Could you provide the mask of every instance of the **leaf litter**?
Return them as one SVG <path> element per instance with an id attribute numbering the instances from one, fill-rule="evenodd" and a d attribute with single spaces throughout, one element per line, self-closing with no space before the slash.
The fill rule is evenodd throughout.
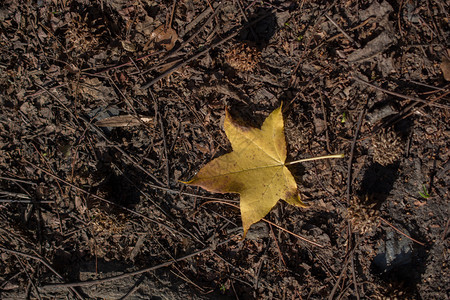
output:
<path id="1" fill-rule="evenodd" d="M 445 58 L 449 31 L 445 1 L 434 0 L 393 6 L 387 1 L 317 3 L 313 1 L 241 2 L 229 1 L 174 1 L 31 1 L 17 0 L 0 7 L 2 25 L 0 59 L 1 112 L 0 131 L 1 204 L 0 209 L 0 298 L 76 298 L 65 287 L 44 288 L 45 282 L 71 282 L 124 274 L 123 278 L 76 288 L 90 298 L 123 298 L 131 290 L 135 298 L 200 299 L 223 298 L 255 299 L 337 299 L 370 298 L 445 299 L 449 282 L 447 256 L 449 226 L 447 210 L 449 168 L 448 133 L 448 64 Z M 232 235 L 242 230 L 238 214 L 224 206 L 198 206 L 202 199 L 213 199 L 177 182 L 190 176 L 219 151 L 226 137 L 218 130 L 224 105 L 257 113 L 268 110 L 281 101 L 288 104 L 285 133 L 291 156 L 316 156 L 349 151 L 360 112 L 367 108 L 355 145 L 351 199 L 377 196 L 375 215 L 365 207 L 354 207 L 353 221 L 345 212 L 352 209 L 345 196 L 347 169 L 338 159 L 334 166 L 326 163 L 299 165 L 293 170 L 304 200 L 312 205 L 306 210 L 282 203 L 268 217 L 273 223 L 327 246 L 313 249 L 298 244 L 298 239 L 262 222 L 252 225 L 244 241 Z M 249 71 L 237 71 L 226 66 L 226 51 L 246 42 L 256 42 L 261 60 Z M 159 125 L 92 130 L 86 124 L 118 115 L 153 116 Z M 373 140 L 375 126 L 395 131 L 401 141 L 399 149 L 381 153 L 395 160 L 384 165 L 376 161 Z M 187 67 L 168 84 L 161 80 L 149 90 L 139 88 L 163 71 L 154 67 L 169 66 L 175 58 Z M 351 80 L 355 73 L 366 81 L 390 91 L 443 105 L 443 109 L 430 106 L 416 106 L 408 117 L 404 117 L 411 100 L 392 95 Z M 165 43 L 143 50 L 153 31 L 164 23 L 179 34 L 159 32 Z M 128 215 L 118 232 L 108 225 L 118 221 L 124 210 L 106 209 L 99 197 L 136 213 Z M 52 273 L 41 262 L 2 249 L 43 256 L 59 275 Z M 427 244 L 425 248 L 416 243 L 401 247 L 406 238 L 390 225 Z M 268 22 L 246 25 L 265 13 L 274 15 L 275 28 Z M 127 270 L 147 270 L 156 275 L 140 277 L 128 275 Z M 77 27 L 67 26 L 75 12 L 80 15 Z M 171 46 L 174 40 L 181 42 L 175 53 L 167 54 Z M 95 230 L 97 220 L 105 221 L 101 234 Z M 19 202 L 21 194 L 29 195 L 28 204 Z M 324 12 L 339 26 L 333 25 L 322 16 Z M 362 45 L 350 43 L 342 31 Z M 358 230 L 358 225 L 370 225 L 371 230 Z M 229 33 L 237 35 L 218 45 Z M 346 229 L 350 220 L 356 233 Z M 427 199 L 419 195 L 426 186 Z M 96 211 L 105 217 L 92 219 Z M 194 53 L 204 53 L 188 61 Z M 395 117 L 395 125 L 386 122 Z M 348 58 L 357 58 L 350 65 Z M 316 100 L 323 97 L 323 106 Z"/>

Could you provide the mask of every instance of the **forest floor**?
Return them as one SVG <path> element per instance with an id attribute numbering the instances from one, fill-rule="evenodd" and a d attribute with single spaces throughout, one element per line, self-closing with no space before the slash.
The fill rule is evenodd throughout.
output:
<path id="1" fill-rule="evenodd" d="M 425 299 L 449 299 L 449 193 L 450 23 L 448 1 L 334 1 L 96 0 L 4 0 L 0 6 L 0 299 Z M 181 183 L 192 178 L 208 161 L 232 150 L 222 126 L 226 111 L 255 128 L 282 102 L 289 161 L 344 152 L 345 158 L 307 162 L 292 168 L 301 195 L 310 208 L 299 208 L 280 201 L 266 218 L 273 223 L 254 223 L 244 240 L 239 210 L 227 204 L 239 203 L 238 194 L 215 194 Z M 299 236 L 321 244 L 321 248 L 304 241 Z"/>

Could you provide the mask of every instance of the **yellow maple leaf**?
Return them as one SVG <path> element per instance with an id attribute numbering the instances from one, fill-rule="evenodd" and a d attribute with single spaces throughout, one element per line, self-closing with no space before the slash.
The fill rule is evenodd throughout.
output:
<path id="1" fill-rule="evenodd" d="M 302 207 L 306 206 L 301 200 L 297 189 L 297 185 L 293 176 L 285 164 L 287 154 L 281 105 L 269 115 L 264 122 L 261 129 L 243 126 L 234 121 L 227 111 L 223 128 L 232 146 L 233 152 L 221 156 L 211 161 L 198 172 L 193 179 L 185 183 L 201 187 L 211 192 L 224 193 L 240 193 L 240 209 L 244 232 L 244 237 L 251 225 L 261 220 L 277 203 L 281 198 L 290 204 Z"/>

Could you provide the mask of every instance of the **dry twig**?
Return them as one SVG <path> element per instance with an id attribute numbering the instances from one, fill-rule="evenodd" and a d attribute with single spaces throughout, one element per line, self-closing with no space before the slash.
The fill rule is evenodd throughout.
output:
<path id="1" fill-rule="evenodd" d="M 221 246 L 226 244 L 234 239 L 234 236 L 213 246 L 210 246 L 192 253 L 184 256 L 180 258 L 172 260 L 147 268 L 115 276 L 108 277 L 100 279 L 87 281 L 69 283 L 55 284 L 48 284 L 41 287 L 45 289 L 47 288 L 70 287 L 78 287 L 95 285 L 113 281 L 130 277 L 141 274 L 150 272 L 165 267 L 169 266 L 177 262 L 180 262 L 214 249 L 216 247 Z"/>

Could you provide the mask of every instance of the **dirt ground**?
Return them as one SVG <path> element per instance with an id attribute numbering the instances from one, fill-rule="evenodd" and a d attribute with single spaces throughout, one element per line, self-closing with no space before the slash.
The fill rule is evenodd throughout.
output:
<path id="1" fill-rule="evenodd" d="M 450 299 L 449 254 L 449 113 L 450 49 L 449 2 L 437 0 L 417 1 L 335 1 L 95 0 L 3 0 L 0 5 L 0 299 Z M 179 182 L 191 178 L 210 160 L 232 150 L 222 128 L 226 106 L 234 117 L 256 128 L 282 102 L 289 161 L 343 152 L 346 158 L 308 162 L 291 168 L 308 209 L 291 206 L 281 200 L 266 218 L 274 224 L 261 222 L 253 225 L 244 241 L 239 211 L 227 204 L 238 204 L 238 194 L 212 194 Z M 317 247 L 301 239 L 299 235 L 323 246 Z"/>

